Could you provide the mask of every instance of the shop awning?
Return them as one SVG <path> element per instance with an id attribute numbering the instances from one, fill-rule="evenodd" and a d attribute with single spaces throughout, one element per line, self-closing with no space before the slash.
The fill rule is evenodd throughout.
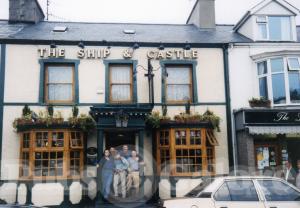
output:
<path id="1" fill-rule="evenodd" d="M 300 126 L 248 126 L 249 134 L 300 134 Z"/>

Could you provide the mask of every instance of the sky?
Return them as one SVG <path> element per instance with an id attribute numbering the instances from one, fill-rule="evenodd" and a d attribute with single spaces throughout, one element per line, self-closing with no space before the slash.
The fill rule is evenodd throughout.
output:
<path id="1" fill-rule="evenodd" d="M 99 22 L 147 23 L 158 23 L 179 24 L 183 24 L 185 23 L 196 0 L 49 0 L 50 4 L 49 9 L 49 21 L 56 21 Z M 245 13 L 249 9 L 261 1 L 262 0 L 216 0 L 216 20 L 217 24 L 235 24 Z M 8 19 L 8 0 L 0 0 L 0 19 Z M 300 0 L 286 0 L 290 3 L 300 9 Z M 43 9 L 46 15 L 46 10 L 47 0 L 38 0 Z M 300 15 L 297 19 L 297 24 L 300 25 Z"/>

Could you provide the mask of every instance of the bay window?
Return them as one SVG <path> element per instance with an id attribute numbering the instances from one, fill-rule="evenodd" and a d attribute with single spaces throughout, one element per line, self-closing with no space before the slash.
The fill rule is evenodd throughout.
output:
<path id="1" fill-rule="evenodd" d="M 261 40 L 282 41 L 289 41 L 293 40 L 292 34 L 291 17 L 289 16 L 257 16 L 256 18 L 258 34 L 258 39 Z"/>
<path id="2" fill-rule="evenodd" d="M 33 130 L 21 133 L 20 166 L 20 177 L 23 179 L 31 178 L 36 179 L 51 179 L 80 178 L 82 174 L 83 164 L 83 133 L 78 131 L 62 130 Z"/>
<path id="3" fill-rule="evenodd" d="M 203 176 L 208 175 L 215 174 L 215 147 L 218 143 L 213 135 L 212 131 L 204 128 L 173 128 L 169 129 L 162 129 L 157 132 L 157 141 L 158 147 L 157 152 L 158 170 L 161 175 L 170 174 L 176 176 L 190 176 L 199 175 Z"/>
<path id="4" fill-rule="evenodd" d="M 275 58 L 271 58 L 258 63 L 257 66 L 258 86 L 259 92 L 260 97 L 263 97 L 272 100 L 274 105 L 291 104 L 300 104 L 300 61 L 299 57 L 277 57 Z"/>

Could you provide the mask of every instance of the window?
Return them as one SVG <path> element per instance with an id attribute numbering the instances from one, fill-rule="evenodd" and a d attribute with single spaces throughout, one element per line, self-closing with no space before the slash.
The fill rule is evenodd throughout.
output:
<path id="1" fill-rule="evenodd" d="M 133 69 L 131 64 L 111 64 L 110 67 L 109 71 L 110 75 L 109 79 L 110 83 L 110 99 L 109 99 L 111 103 L 129 103 L 133 101 Z"/>
<path id="2" fill-rule="evenodd" d="M 169 174 L 171 170 L 172 175 L 184 176 L 195 175 L 205 175 L 214 174 L 215 170 L 215 161 L 214 146 L 212 146 L 208 140 L 206 142 L 206 129 L 192 129 L 186 128 L 184 129 L 175 129 L 161 130 L 157 132 L 157 144 L 158 142 L 157 156 L 160 170 L 158 171 L 162 174 Z"/>
<path id="3" fill-rule="evenodd" d="M 214 197 L 216 201 L 248 201 L 246 202 L 253 201 L 259 201 L 255 186 L 254 185 L 252 181 L 248 180 L 239 180 L 235 181 L 226 181 L 221 187 L 215 194 Z"/>
<path id="4" fill-rule="evenodd" d="M 293 104 L 300 104 L 300 62 L 298 57 L 279 57 L 277 58 L 273 58 L 257 63 L 257 75 L 258 79 L 259 95 L 262 97 L 267 98 L 272 100 L 274 105 Z"/>
<path id="5" fill-rule="evenodd" d="M 258 16 L 256 19 L 258 30 L 258 39 L 262 40 L 283 41 L 289 41 L 293 39 L 292 36 L 291 18 L 288 16 Z"/>
<path id="6" fill-rule="evenodd" d="M 56 178 L 79 177 L 81 176 L 81 172 L 83 165 L 83 135 L 81 132 L 64 130 L 55 130 L 43 131 L 34 130 L 22 133 L 21 141 L 20 178 L 32 178 L 36 179 L 47 178 Z"/>
<path id="7" fill-rule="evenodd" d="M 258 71 L 259 87 L 259 91 L 260 97 L 268 98 L 268 92 L 267 75 L 267 63 L 265 60 L 264 62 L 258 63 Z"/>
<path id="8" fill-rule="evenodd" d="M 191 102 L 193 101 L 192 96 L 193 92 L 192 91 L 193 87 L 192 80 L 192 70 L 191 66 L 177 65 L 179 66 L 171 65 L 167 65 L 166 68 L 166 80 L 165 91 L 166 99 L 167 103 L 182 103 Z"/>
<path id="9" fill-rule="evenodd" d="M 45 75 L 45 102 L 48 103 L 73 103 L 74 101 L 75 96 L 74 73 L 74 66 L 72 65 L 66 65 L 50 64 L 46 66 Z"/>
<path id="10" fill-rule="evenodd" d="M 288 185 L 280 181 L 270 180 L 260 180 L 258 181 L 261 187 L 267 201 L 300 201 L 300 193 Z"/>

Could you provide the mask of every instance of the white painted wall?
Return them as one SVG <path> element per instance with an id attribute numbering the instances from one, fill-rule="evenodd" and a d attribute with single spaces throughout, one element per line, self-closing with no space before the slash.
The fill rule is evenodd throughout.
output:
<path id="1" fill-rule="evenodd" d="M 264 7 L 257 11 L 256 14 L 261 15 L 294 15 L 293 13 L 286 8 L 274 1 L 272 1 Z"/>
<path id="2" fill-rule="evenodd" d="M 4 102 L 22 103 L 26 102 L 33 103 L 38 103 L 39 89 L 40 66 L 38 61 L 40 58 L 37 52 L 39 48 L 46 48 L 49 46 L 37 45 L 39 46 L 27 45 L 7 45 L 5 88 Z M 198 91 L 198 101 L 205 103 L 225 103 L 224 72 L 222 49 L 197 49 L 198 55 L 196 70 Z M 21 116 L 23 105 L 17 106 L 5 105 L 4 109 L 3 130 L 3 148 L 2 152 L 1 177 L 2 180 L 17 180 L 19 176 L 19 138 L 12 125 L 14 119 Z M 79 97 L 80 103 L 89 103 L 100 104 L 105 102 L 105 66 L 102 60 L 81 59 L 79 66 Z M 191 111 L 203 113 L 208 109 L 213 111 L 222 118 L 221 132 L 216 134 L 218 140 L 220 145 L 216 147 L 216 152 L 217 174 L 227 174 L 229 169 L 228 164 L 226 110 L 224 105 L 202 105 L 195 107 L 191 107 Z M 148 103 L 148 83 L 147 78 L 143 76 L 146 72 L 139 67 L 137 75 L 138 102 L 143 103 Z M 145 175 L 150 177 L 153 173 L 153 157 L 156 153 L 152 153 L 152 141 L 149 135 L 145 135 L 144 146 L 145 146 L 144 155 L 146 164 Z M 155 102 L 161 103 L 161 81 L 162 83 L 160 64 L 159 60 L 152 60 L 153 69 L 159 69 L 154 72 Z M 157 48 L 139 48 L 134 52 L 133 60 L 138 60 L 138 64 L 147 67 L 147 57 L 146 55 L 149 50 L 157 50 Z M 79 48 L 76 46 L 58 46 L 66 49 L 66 59 L 77 59 L 76 53 Z M 119 47 L 111 48 L 111 54 L 108 59 L 123 59 L 122 54 L 123 50 L 128 48 Z M 160 192 L 164 198 L 169 196 L 170 190 L 168 181 L 162 180 L 160 184 Z M 167 108 L 170 117 L 185 111 L 185 107 L 171 106 Z M 55 111 L 61 111 L 66 120 L 71 114 L 71 107 L 55 107 Z M 97 145 L 96 132 L 88 138 L 88 147 Z M 29 106 L 33 111 L 37 112 L 46 110 L 44 106 Z M 89 184 L 89 197 L 94 198 L 94 183 Z M 80 113 L 88 113 L 90 106 L 80 107 Z M 95 174 L 95 170 L 91 167 L 88 171 L 91 176 Z M 148 182 L 147 188 L 145 185 L 145 190 L 151 190 L 151 184 Z M 96 49 L 102 48 L 101 47 L 86 47 L 85 49 L 91 48 Z M 155 107 L 155 109 L 161 111 L 161 107 Z M 43 204 L 40 201 L 35 204 Z"/>

